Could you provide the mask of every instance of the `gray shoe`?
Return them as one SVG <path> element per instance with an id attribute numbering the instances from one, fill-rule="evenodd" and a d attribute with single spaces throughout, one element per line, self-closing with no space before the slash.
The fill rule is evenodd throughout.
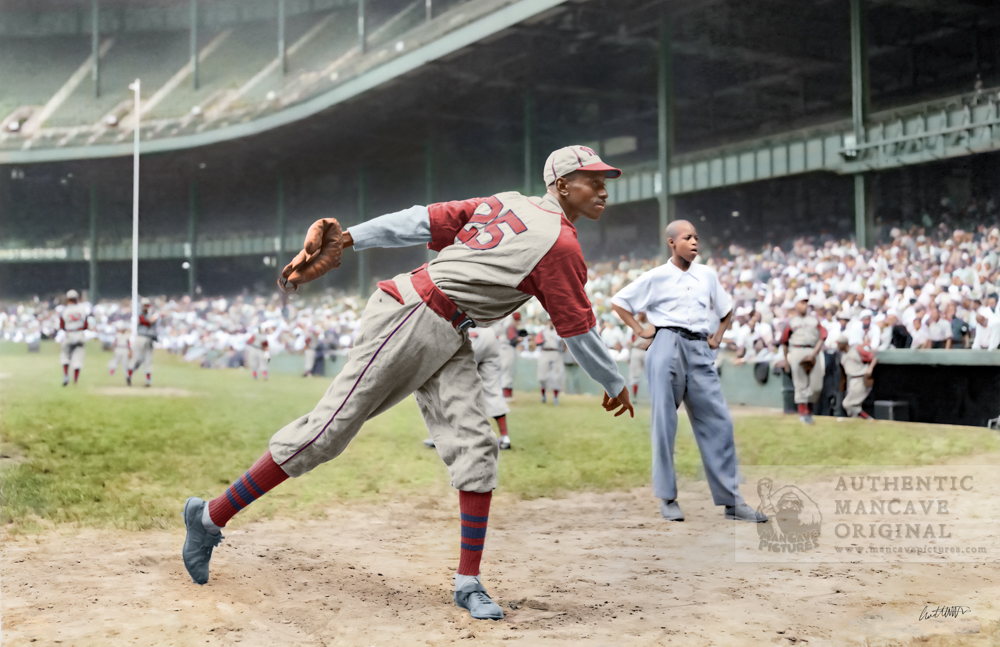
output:
<path id="1" fill-rule="evenodd" d="M 461 590 L 455 591 L 454 596 L 456 602 L 459 607 L 469 610 L 471 616 L 475 619 L 486 619 L 499 620 L 503 619 L 504 615 L 501 609 L 489 596 L 482 585 L 474 581 L 465 585 Z"/>
<path id="2" fill-rule="evenodd" d="M 735 520 L 756 523 L 764 523 L 768 521 L 768 517 L 762 513 L 755 510 L 745 503 L 741 503 L 735 506 L 725 506 L 725 518 L 728 520 Z"/>
<path id="3" fill-rule="evenodd" d="M 508 435 L 502 435 L 499 440 L 499 449 L 504 450 L 511 450 L 511 442 Z"/>
<path id="4" fill-rule="evenodd" d="M 213 549 L 224 538 L 222 534 L 211 534 L 205 528 L 202 522 L 203 511 L 207 503 L 198 497 L 189 497 L 186 502 L 184 508 L 184 517 L 187 533 L 182 552 L 183 560 L 188 573 L 196 584 L 205 584 L 209 578 L 209 564 Z"/>
<path id="5" fill-rule="evenodd" d="M 660 509 L 661 514 L 666 521 L 684 521 L 684 515 L 679 505 L 675 500 L 669 501 L 665 500 L 661 500 Z"/>
<path id="6" fill-rule="evenodd" d="M 423 441 L 424 445 L 429 448 L 435 448 L 435 443 L 432 438 L 428 438 Z"/>
<path id="7" fill-rule="evenodd" d="M 808 415 L 800 415 L 799 417 L 802 422 L 807 425 L 811 425 L 815 423 L 811 414 L 806 414 Z"/>

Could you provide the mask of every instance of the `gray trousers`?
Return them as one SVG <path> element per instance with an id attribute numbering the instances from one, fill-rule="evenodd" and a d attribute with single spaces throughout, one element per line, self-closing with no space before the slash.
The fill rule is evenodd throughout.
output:
<path id="1" fill-rule="evenodd" d="M 662 329 L 657 332 L 646 358 L 647 377 L 652 405 L 651 435 L 653 460 L 653 486 L 655 497 L 666 500 L 677 499 L 676 474 L 673 455 L 678 420 L 677 411 L 681 401 L 685 405 L 701 455 L 709 487 L 716 505 L 733 505 L 744 502 L 737 488 L 737 467 L 732 420 L 721 390 L 720 380 L 715 364 L 715 354 L 706 341 L 691 341 L 670 330 Z"/>
<path id="2" fill-rule="evenodd" d="M 340 455 L 368 420 L 390 409 L 412 393 L 435 445 L 451 476 L 451 484 L 455 489 L 484 493 L 496 489 L 498 443 L 484 410 L 482 382 L 476 366 L 472 345 L 466 333 L 460 332 L 426 306 L 412 286 L 408 273 L 394 278 L 403 303 L 379 289 L 369 299 L 361 319 L 359 334 L 345 364 L 313 411 L 290 423 L 273 435 L 268 446 L 276 463 L 291 477 L 297 477 Z"/>

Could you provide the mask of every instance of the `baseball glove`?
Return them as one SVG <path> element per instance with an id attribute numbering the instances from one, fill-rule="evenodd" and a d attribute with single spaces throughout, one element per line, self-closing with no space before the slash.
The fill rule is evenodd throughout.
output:
<path id="1" fill-rule="evenodd" d="M 333 269 L 339 268 L 343 250 L 343 241 L 342 230 L 337 220 L 332 218 L 325 218 L 312 223 L 306 235 L 303 248 L 283 270 L 278 282 L 279 289 L 287 293 L 294 292 L 299 285 L 315 280 Z"/>
<path id="2" fill-rule="evenodd" d="M 806 374 L 810 374 L 816 364 L 816 360 L 808 357 L 805 357 L 800 363 L 800 365 Z"/>

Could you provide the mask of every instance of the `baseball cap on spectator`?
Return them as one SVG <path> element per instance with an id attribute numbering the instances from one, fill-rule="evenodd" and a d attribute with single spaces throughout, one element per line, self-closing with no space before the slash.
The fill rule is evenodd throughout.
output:
<path id="1" fill-rule="evenodd" d="M 585 146 L 574 145 L 559 149 L 551 153 L 545 163 L 543 176 L 546 186 L 552 185 L 556 180 L 578 170 L 589 171 L 604 171 L 607 178 L 616 178 L 622 175 L 621 170 L 604 163 L 594 150 Z"/>

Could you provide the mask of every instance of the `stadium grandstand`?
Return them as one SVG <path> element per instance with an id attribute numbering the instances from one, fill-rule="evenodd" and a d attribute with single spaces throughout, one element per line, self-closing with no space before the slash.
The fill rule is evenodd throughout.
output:
<path id="1" fill-rule="evenodd" d="M 684 217 L 698 224 L 711 249 L 783 243 L 803 235 L 854 239 L 862 248 L 878 240 L 889 224 L 938 224 L 942 205 L 1000 202 L 1000 4 L 987 0 L 4 0 L 0 19 L 0 297 L 15 299 L 89 288 L 88 298 L 124 296 L 130 285 L 132 137 L 138 127 L 141 141 L 140 290 L 152 294 L 271 292 L 277 272 L 300 247 L 305 230 L 318 217 L 333 216 L 348 224 L 413 204 L 483 195 L 509 189 L 541 193 L 541 164 L 551 149 L 572 143 L 589 144 L 626 174 L 609 186 L 612 208 L 601 222 L 580 225 L 580 240 L 589 259 L 652 258 L 662 253 L 659 230 L 671 218 Z M 348 254 L 344 269 L 309 287 L 366 292 L 376 281 L 415 266 L 426 252 L 413 250 Z M 135 114 L 129 83 L 141 78 L 142 108 Z"/>

